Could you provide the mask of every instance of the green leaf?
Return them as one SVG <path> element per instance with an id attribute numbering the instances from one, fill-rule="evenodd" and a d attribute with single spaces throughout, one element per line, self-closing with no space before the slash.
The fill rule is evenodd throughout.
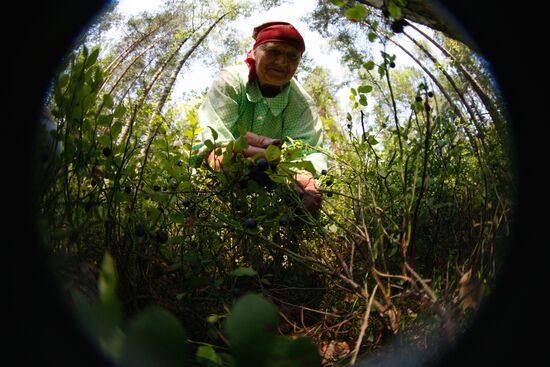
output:
<path id="1" fill-rule="evenodd" d="M 302 156 L 302 148 L 298 147 L 292 147 L 290 148 L 285 149 L 284 154 L 285 160 L 290 161 L 294 160 Z"/>
<path id="2" fill-rule="evenodd" d="M 213 150 L 215 147 L 214 143 L 209 139 L 208 139 L 203 142 L 206 147 L 210 150 Z"/>
<path id="3" fill-rule="evenodd" d="M 77 78 L 77 75 L 80 75 L 84 66 L 83 62 L 81 61 L 79 61 L 74 64 L 74 65 L 71 72 L 73 76 L 73 79 Z"/>
<path id="4" fill-rule="evenodd" d="M 192 191 L 193 187 L 191 183 L 188 181 L 183 181 L 179 183 L 179 188 L 180 186 L 181 191 L 185 192 L 189 192 Z"/>
<path id="5" fill-rule="evenodd" d="M 313 165 L 310 161 L 305 160 L 303 161 L 294 162 L 293 165 L 297 168 L 306 170 L 315 175 L 316 173 L 316 171 Z"/>
<path id="6" fill-rule="evenodd" d="M 94 64 L 96 61 L 98 57 L 99 53 L 99 48 L 97 47 L 95 47 L 89 55 L 86 61 L 86 66 L 87 68 Z"/>
<path id="7" fill-rule="evenodd" d="M 183 213 L 173 213 L 175 214 L 170 214 L 170 218 L 172 221 L 173 222 L 179 224 L 184 224 L 186 220 L 186 215 Z"/>
<path id="8" fill-rule="evenodd" d="M 146 209 L 149 211 L 151 219 L 151 222 L 156 222 L 159 218 L 161 214 L 161 211 L 158 209 L 153 207 L 153 208 Z M 157 195 L 154 193 L 150 193 L 149 195 L 156 201 L 160 201 L 161 195 Z"/>
<path id="9" fill-rule="evenodd" d="M 187 365 L 187 359 L 189 355 L 189 346 L 187 340 L 187 336 L 179 321 L 171 314 L 162 308 L 154 306 L 146 309 L 137 316 L 129 325 L 126 342 L 123 348 L 121 358 L 121 365 L 125 367 L 181 366 Z"/>
<path id="10" fill-rule="evenodd" d="M 237 300 L 225 322 L 225 330 L 235 356 L 239 365 L 246 366 L 259 366 L 264 364 L 265 358 L 268 354 L 275 338 L 279 317 L 277 307 L 262 296 L 253 294 L 248 294 Z"/>
<path id="11" fill-rule="evenodd" d="M 189 139 L 193 139 L 195 135 L 194 134 L 193 130 L 185 130 L 183 133 L 184 136 Z"/>
<path id="12" fill-rule="evenodd" d="M 123 116 L 126 111 L 126 108 L 122 105 L 118 105 L 115 110 L 113 114 L 113 115 L 115 118 L 119 118 Z"/>
<path id="13" fill-rule="evenodd" d="M 256 276 L 258 273 L 253 268 L 249 267 L 239 267 L 231 272 L 231 275 L 236 277 L 249 276 L 249 277 Z"/>
<path id="14" fill-rule="evenodd" d="M 125 338 L 125 336 L 118 326 L 120 320 L 113 317 L 108 308 L 102 304 L 98 303 L 91 305 L 83 294 L 76 290 L 72 290 L 71 295 L 77 311 L 77 319 L 84 329 L 94 340 L 102 351 L 116 360 L 119 358 Z"/>
<path id="15" fill-rule="evenodd" d="M 375 41 L 377 37 L 375 33 L 373 32 L 369 32 L 368 37 L 368 38 L 370 42 L 374 42 Z"/>
<path id="16" fill-rule="evenodd" d="M 345 11 L 344 16 L 350 20 L 355 21 L 359 21 L 363 19 L 367 14 L 367 10 L 365 6 L 361 4 L 359 4 Z"/>
<path id="17" fill-rule="evenodd" d="M 218 134 L 216 130 L 210 126 L 209 127 L 209 128 L 211 131 L 214 142 L 215 141 L 218 139 Z"/>
<path id="18" fill-rule="evenodd" d="M 122 122 L 119 120 L 117 120 L 111 127 L 111 133 L 113 140 L 116 140 L 121 132 L 122 130 Z"/>
<path id="19" fill-rule="evenodd" d="M 393 1 L 389 1 L 388 6 L 387 4 L 387 9 L 391 18 L 397 19 L 400 18 L 401 14 L 401 10 L 399 6 L 394 3 Z"/>
<path id="20" fill-rule="evenodd" d="M 88 111 L 90 107 L 94 104 L 96 100 L 96 96 L 95 93 L 90 93 L 92 94 L 88 94 L 83 100 L 82 103 L 82 107 L 84 111 Z"/>
<path id="21" fill-rule="evenodd" d="M 352 95 L 355 96 L 357 95 L 357 90 L 355 88 L 351 88 L 350 90 Z"/>
<path id="22" fill-rule="evenodd" d="M 100 115 L 97 119 L 98 126 L 99 125 L 105 127 L 111 126 L 110 125 L 112 120 L 112 116 L 110 115 Z"/>
<path id="23" fill-rule="evenodd" d="M 381 64 L 378 68 L 379 77 L 382 78 L 384 77 L 385 73 L 384 65 L 383 67 Z"/>
<path id="24" fill-rule="evenodd" d="M 93 84 L 92 82 L 93 89 L 96 93 L 99 89 L 99 87 L 104 80 L 104 74 L 102 69 L 100 68 L 96 68 L 94 73 Z"/>
<path id="25" fill-rule="evenodd" d="M 116 203 L 121 203 L 128 200 L 128 195 L 122 192 L 118 191 L 114 194 L 113 198 Z"/>
<path id="26" fill-rule="evenodd" d="M 100 146 L 108 146 L 111 144 L 111 140 L 108 133 L 104 135 L 100 136 L 97 141 L 98 142 Z"/>
<path id="27" fill-rule="evenodd" d="M 203 161 L 203 156 L 199 155 L 192 155 L 189 159 L 189 165 L 193 168 L 199 168 L 201 165 Z"/>
<path id="28" fill-rule="evenodd" d="M 375 136 L 370 135 L 372 136 L 369 136 L 367 140 L 370 145 L 375 145 L 379 143 L 374 137 Z"/>
<path id="29" fill-rule="evenodd" d="M 114 260 L 110 253 L 106 252 L 103 259 L 102 263 L 101 270 L 98 282 L 98 286 L 99 294 L 101 302 L 106 304 L 111 303 L 113 299 L 117 299 L 116 292 L 117 282 L 118 280 Z"/>
<path id="30" fill-rule="evenodd" d="M 82 117 L 82 109 L 80 105 L 76 105 L 73 110 L 71 116 L 73 120 L 77 121 L 81 121 Z"/>
<path id="31" fill-rule="evenodd" d="M 374 88 L 370 85 L 363 85 L 358 88 L 358 91 L 361 93 L 370 93 L 373 89 Z"/>
<path id="32" fill-rule="evenodd" d="M 201 345 L 197 350 L 196 354 L 196 358 L 197 362 L 201 363 L 201 365 L 205 365 L 209 367 L 220 366 L 222 365 L 222 359 L 211 346 L 207 345 Z"/>
<path id="33" fill-rule="evenodd" d="M 245 137 L 243 136 L 239 136 L 235 141 L 234 146 L 234 150 L 237 152 L 244 152 L 248 147 L 248 143 Z"/>
<path id="34" fill-rule="evenodd" d="M 345 0 L 330 0 L 331 2 L 332 3 L 337 6 L 342 7 L 348 2 Z"/>
<path id="35" fill-rule="evenodd" d="M 89 52 L 89 51 L 86 45 L 84 45 L 81 53 L 81 57 L 86 58 L 88 56 Z"/>
<path id="36" fill-rule="evenodd" d="M 365 69 L 370 70 L 374 69 L 375 65 L 375 64 L 373 60 L 370 60 L 365 63 L 364 64 Z"/>
<path id="37" fill-rule="evenodd" d="M 274 145 L 269 145 L 266 149 L 265 156 L 266 154 L 266 159 L 270 162 L 278 161 L 280 159 L 281 153 L 281 149 L 278 147 Z"/>
<path id="38" fill-rule="evenodd" d="M 58 80 L 58 88 L 62 89 L 63 88 L 66 86 L 70 78 L 69 75 L 65 74 L 61 74 Z"/>
<path id="39" fill-rule="evenodd" d="M 101 269 L 98 282 L 99 298 L 99 303 L 94 306 L 92 310 L 94 323 L 94 328 L 99 337 L 110 337 L 121 321 L 122 315 L 122 308 L 116 293 L 118 279 L 114 260 L 108 251 L 106 252 L 102 261 Z"/>

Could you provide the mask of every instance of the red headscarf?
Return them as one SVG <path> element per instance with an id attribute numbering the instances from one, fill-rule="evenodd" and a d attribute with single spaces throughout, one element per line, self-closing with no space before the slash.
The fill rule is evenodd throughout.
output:
<path id="1" fill-rule="evenodd" d="M 284 22 L 268 22 L 254 28 L 253 33 L 253 37 L 255 41 L 253 49 L 249 51 L 245 60 L 248 66 L 249 70 L 248 82 L 253 83 L 256 78 L 255 63 L 253 56 L 253 51 L 260 45 L 269 42 L 281 42 L 286 43 L 296 48 L 302 53 L 305 51 L 305 44 L 303 38 L 300 34 L 290 23 Z"/>

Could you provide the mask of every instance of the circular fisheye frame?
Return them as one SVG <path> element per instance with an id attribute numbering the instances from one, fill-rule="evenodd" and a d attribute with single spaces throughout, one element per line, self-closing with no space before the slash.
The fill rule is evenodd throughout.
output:
<path id="1" fill-rule="evenodd" d="M 517 63 L 510 64 L 511 55 L 526 57 L 533 54 L 527 45 L 512 37 L 502 26 L 505 19 L 517 19 L 516 7 L 492 1 L 482 4 L 469 0 L 458 3 L 449 1 L 433 3 L 443 24 L 457 31 L 489 64 L 503 101 L 510 127 L 509 154 L 515 195 L 510 213 L 510 235 L 502 246 L 508 246 L 487 297 L 483 298 L 462 332 L 446 339 L 437 334 L 422 333 L 429 348 L 418 348 L 415 341 L 415 326 L 391 338 L 374 353 L 358 355 L 355 366 L 482 366 L 505 365 L 518 357 L 523 365 L 531 365 L 541 357 L 540 325 L 545 318 L 541 295 L 547 288 L 542 283 L 547 251 L 543 242 L 541 217 L 529 207 L 529 203 L 539 201 L 544 189 L 537 190 L 532 187 L 534 157 L 540 157 L 541 120 L 534 115 L 537 108 L 528 95 L 528 83 L 536 79 L 533 68 L 526 66 L 519 72 Z M 59 63 L 108 2 L 91 0 L 78 3 L 63 0 L 49 4 L 33 5 L 16 13 L 28 16 L 15 46 L 11 52 L 10 85 L 10 103 L 5 107 L 10 110 L 6 138 L 16 145 L 10 148 L 6 170 L 8 175 L 26 183 L 17 187 L 11 184 L 4 190 L 7 201 L 7 233 L 5 241 L 8 245 L 7 270 L 7 318 L 11 321 L 6 358 L 21 365 L 54 365 L 109 366 L 114 365 L 90 338 L 69 300 L 74 300 L 68 288 L 59 287 L 58 263 L 48 257 L 44 242 L 44 226 L 37 217 L 41 163 L 51 158 L 40 147 L 40 120 L 47 128 L 48 116 L 43 114 L 44 96 L 51 87 L 51 78 L 58 71 Z M 159 246 L 171 240 L 167 233 L 136 223 L 132 233 L 138 231 L 140 239 L 152 238 Z M 184 336 L 167 314 L 151 312 L 151 319 L 141 318 L 142 325 L 158 319 L 172 335 Z M 241 268 L 235 273 L 244 280 L 257 275 L 253 269 Z M 98 159 L 112 158 L 112 147 L 100 146 Z M 165 187 L 160 186 L 157 195 L 181 189 L 168 181 Z M 192 210 L 196 203 L 186 198 L 182 210 Z M 55 146 L 54 154 L 62 154 L 65 146 Z M 230 292 L 242 294 L 241 288 L 233 287 Z M 95 201 L 87 201 L 88 209 L 93 210 Z M 245 226 L 247 230 L 257 230 L 257 221 L 254 226 Z M 271 312 L 271 305 L 261 304 Z M 136 322 L 134 329 L 139 331 L 140 324 Z M 422 276 L 417 283 L 422 287 Z"/>

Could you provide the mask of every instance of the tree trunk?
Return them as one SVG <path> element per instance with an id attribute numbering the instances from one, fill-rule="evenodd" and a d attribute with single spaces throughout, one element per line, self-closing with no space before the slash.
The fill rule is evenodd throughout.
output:
<path id="1" fill-rule="evenodd" d="M 120 54 L 106 67 L 104 72 L 106 76 L 105 79 L 101 85 L 98 94 L 102 91 L 108 81 L 113 74 L 113 72 L 128 56 L 131 53 L 146 40 L 155 33 L 161 28 L 162 24 L 159 25 L 148 32 L 148 33 L 144 34 L 130 45 Z"/>
<path id="2" fill-rule="evenodd" d="M 159 102 L 156 113 L 160 113 L 161 112 L 167 99 L 172 90 L 178 75 L 184 65 L 192 54 L 196 49 L 204 40 L 214 28 L 228 13 L 225 13 L 212 24 L 208 29 L 194 45 L 182 57 L 179 61 L 177 66 L 172 73 L 164 90 Z"/>
<path id="3" fill-rule="evenodd" d="M 506 125 L 504 117 L 498 109 L 496 105 L 489 95 L 484 89 L 456 58 L 447 50 L 432 38 L 423 32 L 417 27 L 409 23 L 411 27 L 423 36 L 434 45 L 447 57 L 451 59 L 453 63 L 469 83 L 482 102 L 489 114 L 499 134 L 502 143 L 506 143 Z"/>
<path id="4" fill-rule="evenodd" d="M 193 53 L 215 27 L 228 13 L 225 13 L 214 22 L 207 30 L 193 45 L 182 57 L 179 62 L 163 92 L 154 113 L 149 122 L 153 123 L 155 117 L 159 115 L 174 85 L 177 75 L 185 63 Z M 137 186 L 140 187 L 143 177 L 144 169 L 147 163 L 149 151 L 151 145 L 162 123 L 157 124 L 152 126 L 148 132 L 145 139 L 146 143 L 141 153 L 143 156 L 143 162 L 140 169 L 140 175 Z M 176 54 L 172 54 L 170 58 L 171 59 Z M 133 211 L 134 199 L 131 210 Z"/>
<path id="5" fill-rule="evenodd" d="M 463 105 L 466 109 L 477 131 L 480 132 L 483 130 L 482 126 L 480 125 L 474 112 L 471 108 L 469 104 L 465 99 L 465 97 L 461 90 L 460 90 L 451 76 L 442 68 L 439 68 L 441 72 L 445 77 L 458 96 Z M 413 42 L 437 67 L 439 61 L 424 47 L 412 37 L 403 31 L 403 34 Z M 397 45 L 397 43 L 392 40 L 393 43 Z"/>
<path id="6" fill-rule="evenodd" d="M 451 17 L 445 17 L 446 10 L 434 1 L 418 0 L 407 0 L 405 6 L 401 8 L 402 17 L 441 32 L 445 34 L 449 37 L 459 41 L 473 48 L 474 43 L 468 36 Z M 387 0 L 356 0 L 364 5 L 384 11 L 387 7 Z"/>

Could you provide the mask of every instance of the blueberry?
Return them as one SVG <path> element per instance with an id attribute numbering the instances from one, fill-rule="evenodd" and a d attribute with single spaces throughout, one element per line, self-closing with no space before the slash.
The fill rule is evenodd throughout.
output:
<path id="1" fill-rule="evenodd" d="M 393 62 L 390 62 L 389 66 L 391 67 L 389 68 L 395 68 L 396 65 L 395 62 L 391 61 Z"/>
<path id="2" fill-rule="evenodd" d="M 404 19 L 398 19 L 391 23 L 391 28 L 394 33 L 402 33 L 404 29 L 404 27 L 408 24 L 406 20 Z"/>
<path id="3" fill-rule="evenodd" d="M 282 226 L 287 226 L 289 222 L 287 216 L 284 216 L 279 219 L 279 225 Z"/>
<path id="4" fill-rule="evenodd" d="M 96 204 L 95 200 L 92 198 L 91 198 L 86 202 L 85 207 L 85 211 L 88 212 L 93 209 Z"/>
<path id="5" fill-rule="evenodd" d="M 260 171 L 265 171 L 269 168 L 269 164 L 267 160 L 264 158 L 259 158 L 256 162 L 256 168 L 257 166 Z"/>
<path id="6" fill-rule="evenodd" d="M 421 96 L 416 96 L 416 99 L 415 97 L 416 102 L 422 102 L 422 100 Z"/>
<path id="7" fill-rule="evenodd" d="M 257 223 L 255 219 L 253 218 L 247 218 L 244 222 L 243 224 L 245 228 L 250 229 L 252 229 L 256 227 L 257 225 Z"/>
<path id="8" fill-rule="evenodd" d="M 112 153 L 112 151 L 109 147 L 105 147 L 104 149 L 103 147 L 102 153 L 105 157 L 109 157 Z"/>
<path id="9" fill-rule="evenodd" d="M 325 169 L 324 168 L 321 172 L 321 175 L 326 175 L 327 174 L 327 170 Z"/>
<path id="10" fill-rule="evenodd" d="M 435 94 L 431 91 L 428 92 L 428 97 L 432 98 L 434 95 Z"/>
<path id="11" fill-rule="evenodd" d="M 330 179 L 329 179 L 325 181 L 326 186 L 328 187 L 332 185 L 333 181 Z"/>
<path id="12" fill-rule="evenodd" d="M 155 191 L 160 191 L 160 186 L 156 185 L 153 187 L 154 192 Z"/>
<path id="13" fill-rule="evenodd" d="M 262 185 L 263 185 L 267 184 L 269 180 L 269 176 L 257 165 L 250 167 L 248 171 L 248 178 L 257 182 Z"/>
<path id="14" fill-rule="evenodd" d="M 138 223 L 135 227 L 135 235 L 139 237 L 141 237 L 145 235 L 146 233 L 146 228 L 144 224 Z"/>
<path id="15" fill-rule="evenodd" d="M 182 165 L 183 167 L 183 161 L 182 160 L 178 160 L 177 165 L 181 167 Z"/>
<path id="16" fill-rule="evenodd" d="M 155 240 L 160 243 L 164 243 L 168 241 L 168 233 L 165 231 L 161 230 L 156 233 Z"/>
<path id="17" fill-rule="evenodd" d="M 189 199 L 185 199 L 182 201 L 182 205 L 187 208 L 190 207 L 191 203 L 191 202 Z"/>
<path id="18" fill-rule="evenodd" d="M 128 186 L 124 189 L 124 191 L 126 194 L 130 194 L 131 192 L 131 188 L 132 187 Z"/>

